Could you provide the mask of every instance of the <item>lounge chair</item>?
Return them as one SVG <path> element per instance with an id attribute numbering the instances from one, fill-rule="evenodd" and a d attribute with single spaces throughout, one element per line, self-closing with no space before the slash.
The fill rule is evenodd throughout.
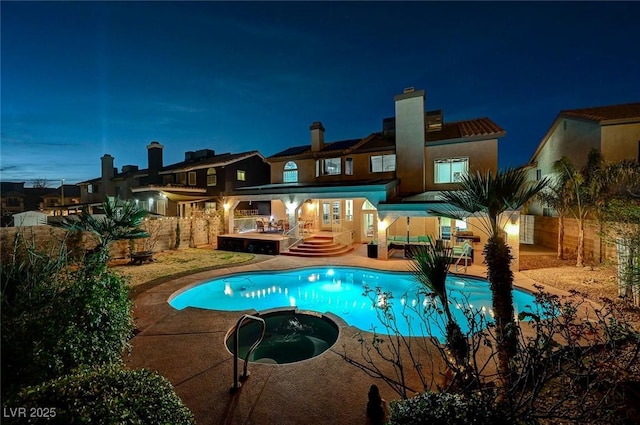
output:
<path id="1" fill-rule="evenodd" d="M 266 231 L 265 230 L 264 223 L 262 220 L 256 220 L 256 227 L 257 231 L 262 232 Z"/>

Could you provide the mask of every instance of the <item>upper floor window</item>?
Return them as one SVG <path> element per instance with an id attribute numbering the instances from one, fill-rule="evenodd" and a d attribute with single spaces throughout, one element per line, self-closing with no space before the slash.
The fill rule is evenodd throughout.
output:
<path id="1" fill-rule="evenodd" d="M 7 197 L 6 205 L 9 207 L 16 207 L 20 206 L 20 203 L 18 198 L 16 197 Z"/>
<path id="2" fill-rule="evenodd" d="M 163 178 L 163 184 L 165 185 L 169 185 L 173 183 L 173 176 L 171 175 L 164 175 Z"/>
<path id="3" fill-rule="evenodd" d="M 316 175 L 341 175 L 341 158 L 329 158 L 316 161 Z"/>
<path id="4" fill-rule="evenodd" d="M 540 169 L 536 169 L 536 180 L 541 180 L 542 178 L 542 170 Z"/>
<path id="5" fill-rule="evenodd" d="M 207 186 L 216 186 L 217 184 L 217 177 L 215 168 L 209 168 L 207 171 Z"/>
<path id="6" fill-rule="evenodd" d="M 177 173 L 177 183 L 181 185 L 186 185 L 186 178 L 187 180 L 186 172 L 179 172 L 181 173 Z"/>
<path id="7" fill-rule="evenodd" d="M 353 175 L 354 172 L 353 167 L 353 158 L 349 157 L 347 158 L 345 158 L 345 174 L 348 175 Z"/>
<path id="8" fill-rule="evenodd" d="M 188 184 L 191 186 L 195 186 L 196 184 L 196 172 L 194 171 L 188 173 Z"/>
<path id="9" fill-rule="evenodd" d="M 93 189 L 94 189 L 92 184 L 88 184 L 87 187 L 87 191 L 89 194 L 93 193 Z"/>
<path id="10" fill-rule="evenodd" d="M 290 182 L 297 182 L 298 180 L 298 168 L 296 163 L 292 161 L 288 161 L 284 166 L 283 178 L 283 182 L 287 183 Z"/>
<path id="11" fill-rule="evenodd" d="M 388 155 L 383 155 L 371 156 L 370 161 L 370 169 L 372 173 L 381 172 L 390 172 L 395 171 L 396 167 L 396 154 L 390 154 Z"/>
<path id="12" fill-rule="evenodd" d="M 243 170 L 237 170 L 237 180 L 240 181 L 245 181 L 246 179 L 246 172 Z"/>
<path id="13" fill-rule="evenodd" d="M 468 172 L 468 158 L 450 158 L 446 159 L 436 160 L 434 164 L 434 177 L 435 183 L 451 183 L 460 182 L 463 175 Z"/>

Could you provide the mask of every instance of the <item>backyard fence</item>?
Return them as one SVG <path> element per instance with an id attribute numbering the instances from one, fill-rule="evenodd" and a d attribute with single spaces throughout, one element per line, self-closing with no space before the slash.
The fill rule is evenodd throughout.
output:
<path id="1" fill-rule="evenodd" d="M 127 258 L 131 252 L 144 251 L 152 251 L 157 252 L 165 250 L 188 247 L 210 246 L 217 249 L 217 236 L 221 231 L 220 219 L 216 214 L 190 218 L 147 218 L 141 227 L 150 234 L 150 238 L 117 241 L 111 244 L 110 249 L 111 258 Z M 0 227 L 0 241 L 4 250 L 11 246 L 17 234 L 22 233 L 26 239 L 33 241 L 34 245 L 40 249 L 44 249 L 55 243 L 65 242 L 69 250 L 74 254 L 80 254 L 96 246 L 96 241 L 89 232 L 72 232 L 68 234 L 67 230 L 49 225 L 41 225 L 37 226 L 13 227 Z"/>

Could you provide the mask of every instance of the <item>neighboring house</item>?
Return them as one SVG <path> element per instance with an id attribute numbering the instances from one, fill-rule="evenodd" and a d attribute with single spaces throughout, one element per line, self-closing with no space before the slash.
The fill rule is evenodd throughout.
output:
<path id="1" fill-rule="evenodd" d="M 290 228 L 303 225 L 316 230 L 328 230 L 351 233 L 353 242 L 376 240 L 385 248 L 387 236 L 429 235 L 450 236 L 452 229 L 466 229 L 466 223 L 452 223 L 449 219 L 431 217 L 427 209 L 439 204 L 438 194 L 443 191 L 456 189 L 462 175 L 473 170 L 497 170 L 498 152 L 498 139 L 505 135 L 505 131 L 487 117 L 455 122 L 446 122 L 441 111 L 425 111 L 425 91 L 410 88 L 395 97 L 395 117 L 383 119 L 381 130 L 359 139 L 354 139 L 325 142 L 325 129 L 319 121 L 311 125 L 310 144 L 291 147 L 267 158 L 271 168 L 271 184 L 244 188 L 230 194 L 228 227 L 233 229 L 234 209 L 237 202 L 270 200 L 273 218 L 288 220 Z M 386 249 L 380 249 L 379 258 L 387 258 Z"/>
<path id="2" fill-rule="evenodd" d="M 536 149 L 528 163 L 530 180 L 538 180 L 553 174 L 553 166 L 554 162 L 565 156 L 577 167 L 582 167 L 586 162 L 589 151 L 596 149 L 601 152 L 605 162 L 615 162 L 623 160 L 631 160 L 640 161 L 640 103 L 631 103 L 627 104 L 614 105 L 561 111 L 556 118 Z M 536 215 L 551 215 L 553 212 L 543 208 L 538 202 L 529 206 L 529 213 Z"/>
<path id="3" fill-rule="evenodd" d="M 100 204 L 106 196 L 117 196 L 122 199 L 133 199 L 150 212 L 166 216 L 177 216 L 186 217 L 209 208 L 216 208 L 215 204 L 229 192 L 244 186 L 264 184 L 269 182 L 269 165 L 258 151 L 253 151 L 234 154 L 230 153 L 216 154 L 213 150 L 207 149 L 185 152 L 185 161 L 165 166 L 163 164 L 163 145 L 154 141 L 147 146 L 148 160 L 148 168 L 140 169 L 134 165 L 124 165 L 120 173 L 114 166 L 114 157 L 106 153 L 101 159 L 102 177 L 79 183 L 82 204 Z M 244 208 L 257 211 L 261 209 L 263 214 L 269 214 L 269 203 L 258 203 Z"/>
<path id="4" fill-rule="evenodd" d="M 0 214 L 2 222 L 2 226 L 6 226 L 10 224 L 12 219 L 13 214 L 19 213 L 25 211 L 25 199 L 24 186 L 25 182 L 0 182 L 0 193 L 1 199 L 0 210 Z"/>
<path id="5" fill-rule="evenodd" d="M 12 215 L 28 211 L 36 211 L 41 209 L 42 196 L 52 190 L 48 188 L 39 187 L 33 188 L 24 188 L 25 182 L 0 182 L 0 194 L 1 198 L 0 211 L 1 222 L 2 226 L 9 226 L 12 222 Z"/>
<path id="6" fill-rule="evenodd" d="M 66 215 L 66 212 L 62 213 L 63 209 L 65 212 L 69 208 L 80 204 L 80 186 L 74 185 L 66 184 L 48 192 L 41 196 L 40 210 L 47 215 Z"/>

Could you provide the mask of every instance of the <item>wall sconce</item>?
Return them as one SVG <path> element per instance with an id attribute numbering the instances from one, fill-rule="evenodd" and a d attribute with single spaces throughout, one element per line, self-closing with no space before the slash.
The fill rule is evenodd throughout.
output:
<path id="1" fill-rule="evenodd" d="M 223 208 L 225 211 L 229 211 L 230 207 L 230 204 L 227 202 L 223 204 Z"/>
<path id="2" fill-rule="evenodd" d="M 510 217 L 507 221 L 507 222 L 505 226 L 505 230 L 508 235 L 519 235 L 520 227 L 517 221 L 517 217 Z"/>
<path id="3" fill-rule="evenodd" d="M 383 231 L 387 229 L 389 225 L 389 223 L 384 219 L 382 220 L 378 220 L 378 229 Z"/>

